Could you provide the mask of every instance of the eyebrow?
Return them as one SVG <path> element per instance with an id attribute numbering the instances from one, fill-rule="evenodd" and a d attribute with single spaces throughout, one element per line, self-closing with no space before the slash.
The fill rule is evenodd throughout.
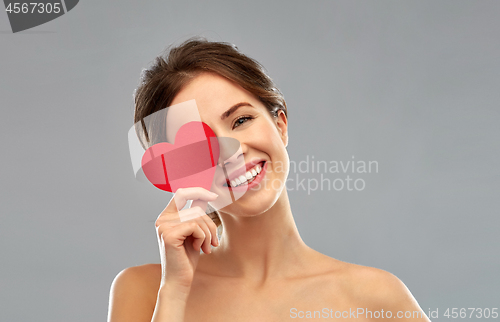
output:
<path id="1" fill-rule="evenodd" d="M 243 106 L 248 106 L 253 107 L 250 103 L 246 102 L 241 102 L 236 104 L 231 107 L 221 115 L 221 120 L 223 120 L 230 116 L 230 115 L 238 109 Z"/>

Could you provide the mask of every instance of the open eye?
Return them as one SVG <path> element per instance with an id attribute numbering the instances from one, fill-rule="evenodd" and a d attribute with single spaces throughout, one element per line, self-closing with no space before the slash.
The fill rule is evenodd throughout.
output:
<path id="1" fill-rule="evenodd" d="M 236 120 L 233 125 L 233 129 L 243 124 L 249 120 L 251 120 L 254 118 L 251 116 L 242 116 L 237 119 Z"/>

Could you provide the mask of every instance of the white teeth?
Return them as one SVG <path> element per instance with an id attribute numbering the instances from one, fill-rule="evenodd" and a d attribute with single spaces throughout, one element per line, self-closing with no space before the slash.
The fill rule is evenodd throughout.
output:
<path id="1" fill-rule="evenodd" d="M 242 184 L 244 184 L 251 180 L 256 176 L 262 171 L 262 169 L 260 165 L 256 165 L 254 168 L 242 175 L 235 179 L 230 181 L 230 185 L 233 187 L 236 187 Z"/>

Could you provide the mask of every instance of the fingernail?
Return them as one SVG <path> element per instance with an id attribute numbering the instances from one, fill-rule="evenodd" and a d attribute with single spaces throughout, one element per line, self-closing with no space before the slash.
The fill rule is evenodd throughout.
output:
<path id="1" fill-rule="evenodd" d="M 216 197 L 218 197 L 218 194 L 217 194 L 213 192 L 211 192 L 212 195 Z"/>

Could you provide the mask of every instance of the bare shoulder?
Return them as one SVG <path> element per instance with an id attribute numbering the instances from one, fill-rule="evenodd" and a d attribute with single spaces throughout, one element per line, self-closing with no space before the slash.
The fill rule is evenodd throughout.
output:
<path id="1" fill-rule="evenodd" d="M 402 281 L 395 275 L 387 271 L 373 267 L 344 262 L 344 270 L 345 281 L 350 287 L 357 297 L 375 300 L 380 299 L 391 298 L 394 296 L 410 295 L 409 291 Z"/>
<path id="2" fill-rule="evenodd" d="M 161 279 L 161 264 L 144 264 L 146 265 L 135 266 L 126 268 L 119 272 L 112 282 L 112 290 L 113 296 L 117 291 L 136 294 L 138 293 L 142 296 L 150 296 L 152 295 L 151 291 L 158 290 Z"/>
<path id="3" fill-rule="evenodd" d="M 114 279 L 111 286 L 109 301 L 108 322 L 121 321 L 151 321 L 152 316 L 155 308 L 157 295 L 161 279 L 161 264 L 146 264 L 143 265 L 126 268 L 119 272 Z"/>
<path id="4" fill-rule="evenodd" d="M 398 310 L 404 312 L 408 311 L 412 312 L 412 318 L 416 321 L 429 321 L 424 314 L 413 313 L 417 311 L 422 311 L 418 303 L 404 283 L 395 275 L 387 271 L 377 268 L 350 263 L 331 258 L 332 267 L 335 267 L 329 274 L 329 278 L 335 282 L 351 300 L 351 303 L 357 307 L 380 311 L 382 308 L 385 312 L 390 311 L 395 315 Z"/>

